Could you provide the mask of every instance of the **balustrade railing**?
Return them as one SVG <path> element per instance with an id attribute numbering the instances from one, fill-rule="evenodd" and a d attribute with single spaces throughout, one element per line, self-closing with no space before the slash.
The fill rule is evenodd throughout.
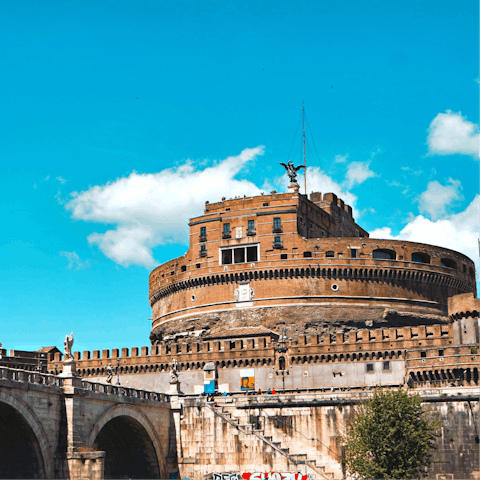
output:
<path id="1" fill-rule="evenodd" d="M 106 384 L 87 381 L 83 380 L 82 383 L 82 387 L 86 390 L 97 393 L 102 393 L 110 395 L 115 395 L 127 397 L 164 402 L 169 402 L 169 396 L 162 393 L 149 391 L 116 385 Z"/>
<path id="2" fill-rule="evenodd" d="M 0 367 L 0 379 L 37 384 L 56 386 L 63 386 L 63 378 L 56 376 L 52 374 L 43 373 L 32 371 L 4 367 Z"/>
<path id="3" fill-rule="evenodd" d="M 82 388 L 88 391 L 132 398 L 164 402 L 169 402 L 169 396 L 162 393 L 149 391 L 116 385 L 106 384 L 82 380 Z M 6 380 L 50 386 L 56 386 L 61 387 L 64 383 L 64 378 L 55 375 L 18 369 L 14 369 L 5 367 L 0 367 L 0 380 Z"/>

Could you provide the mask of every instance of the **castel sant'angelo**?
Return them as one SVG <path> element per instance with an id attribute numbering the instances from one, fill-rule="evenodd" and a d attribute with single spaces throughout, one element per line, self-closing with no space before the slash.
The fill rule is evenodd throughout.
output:
<path id="1" fill-rule="evenodd" d="M 474 262 L 463 254 L 444 248 L 406 241 L 373 239 L 352 217 L 352 208 L 334 194 L 315 192 L 308 197 L 299 192 L 300 188 L 294 177 L 287 192 L 206 202 L 204 214 L 190 219 L 189 249 L 186 254 L 154 269 L 149 276 L 149 300 L 152 310 L 151 347 L 74 353 L 81 376 L 103 379 L 107 365 L 117 359 L 122 384 L 169 391 L 169 363 L 174 357 L 178 363 L 182 393 L 231 392 L 245 390 L 248 386 L 242 378 L 249 378 L 249 390 L 298 389 L 409 384 L 449 385 L 453 382 L 478 383 L 477 362 L 470 356 L 470 346 L 479 343 L 478 309 Z M 204 367 L 208 363 L 211 370 L 208 379 Z M 48 368 L 53 371 L 53 357 Z"/>
<path id="2" fill-rule="evenodd" d="M 37 462 L 47 472 L 56 470 L 56 478 L 152 478 L 178 478 L 230 480 L 268 479 L 344 479 L 347 475 L 341 462 L 342 446 L 338 439 L 357 403 L 370 398 L 374 386 L 392 390 L 408 384 L 443 421 L 434 461 L 425 473 L 432 479 L 479 478 L 478 369 L 480 330 L 474 263 L 467 256 L 449 249 L 408 241 L 372 239 L 354 220 L 351 207 L 333 193 L 301 194 L 293 164 L 287 166 L 290 179 L 287 192 L 206 202 L 203 215 L 190 219 L 189 248 L 185 255 L 157 267 L 150 273 L 148 299 L 153 312 L 150 346 L 71 352 L 72 336 L 66 338 L 65 357 L 53 346 L 34 352 L 2 352 L 0 387 L 24 392 L 21 402 L 0 388 L 0 402 L 6 402 L 29 420 L 28 404 L 37 406 L 51 432 L 37 448 L 46 450 Z M 47 357 L 46 374 L 32 373 L 37 359 Z M 50 415 L 53 391 L 58 398 L 58 414 Z M 32 427 L 42 439 L 41 427 Z"/>

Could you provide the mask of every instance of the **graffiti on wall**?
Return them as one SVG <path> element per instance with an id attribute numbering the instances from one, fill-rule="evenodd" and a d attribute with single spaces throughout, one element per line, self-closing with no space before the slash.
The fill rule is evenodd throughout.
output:
<path id="1" fill-rule="evenodd" d="M 234 473 L 213 473 L 213 480 L 315 480 L 315 474 L 287 473 L 270 472 L 264 473 L 256 472 L 254 473 L 247 472 L 242 474 Z"/>

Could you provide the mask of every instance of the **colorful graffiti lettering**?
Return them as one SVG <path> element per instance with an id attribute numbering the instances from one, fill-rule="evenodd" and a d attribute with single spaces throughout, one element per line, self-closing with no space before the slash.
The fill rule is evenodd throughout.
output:
<path id="1" fill-rule="evenodd" d="M 309 474 L 305 475 L 300 473 L 280 473 L 276 472 L 260 473 L 258 472 L 254 473 L 246 472 L 241 475 L 243 480 L 315 480 L 315 474 Z M 219 479 L 214 479 L 215 480 L 221 480 Z"/>
<path id="2" fill-rule="evenodd" d="M 225 473 L 221 474 L 213 473 L 213 480 L 241 480 L 240 475 L 237 473 Z"/>

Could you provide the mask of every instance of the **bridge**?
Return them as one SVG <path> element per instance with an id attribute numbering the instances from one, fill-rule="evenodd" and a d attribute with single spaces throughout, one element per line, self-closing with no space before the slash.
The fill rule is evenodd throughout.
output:
<path id="1" fill-rule="evenodd" d="M 54 375 L 0 367 L 0 452 L 1 478 L 68 478 L 72 479 L 131 478 L 166 478 L 175 466 L 168 461 L 176 458 L 176 437 L 170 395 L 114 385 L 84 381 L 73 372 L 60 375 Z"/>

